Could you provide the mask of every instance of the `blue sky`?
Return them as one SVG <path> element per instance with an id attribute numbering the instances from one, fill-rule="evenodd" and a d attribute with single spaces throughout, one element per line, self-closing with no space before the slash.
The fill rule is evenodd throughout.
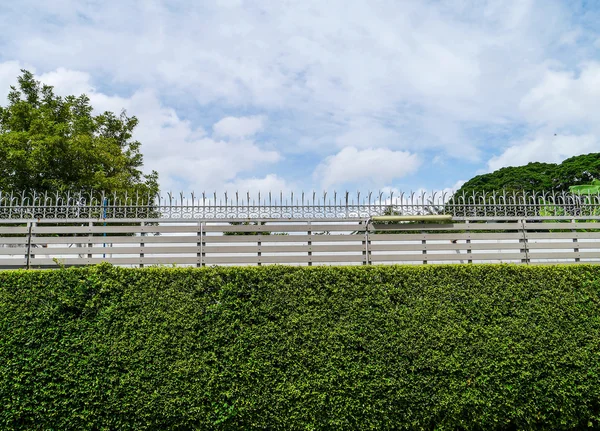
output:
<path id="1" fill-rule="evenodd" d="M 596 23 L 600 22 L 600 3 L 588 1 L 528 0 L 382 0 L 274 1 L 216 0 L 212 1 L 24 0 L 0 2 L 0 103 L 22 67 L 28 69 L 63 94 L 88 93 L 97 110 L 127 111 L 141 120 L 136 137 L 141 141 L 147 170 L 157 169 L 164 190 L 182 191 L 419 190 L 453 189 L 476 174 L 533 161 L 559 162 L 573 155 L 600 151 L 600 37 Z"/>

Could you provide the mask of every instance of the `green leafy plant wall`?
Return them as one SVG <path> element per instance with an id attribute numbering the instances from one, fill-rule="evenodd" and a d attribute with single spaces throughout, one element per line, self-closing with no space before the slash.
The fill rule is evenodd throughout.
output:
<path id="1" fill-rule="evenodd" d="M 207 268 L 203 269 L 125 269 L 106 265 L 81 269 L 0 272 L 0 430 L 342 430 L 414 430 L 585 429 L 598 426 L 600 402 L 600 268 L 585 265 L 540 267 L 475 265 L 445 266 Z"/>

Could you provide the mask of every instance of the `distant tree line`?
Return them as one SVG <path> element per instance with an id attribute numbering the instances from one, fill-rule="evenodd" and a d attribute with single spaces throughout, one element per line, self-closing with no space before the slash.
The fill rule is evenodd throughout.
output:
<path id="1" fill-rule="evenodd" d="M 509 192 L 519 191 L 538 192 L 557 192 L 568 191 L 571 186 L 590 184 L 595 179 L 600 178 L 600 153 L 590 153 L 569 158 L 559 164 L 549 163 L 533 162 L 523 166 L 511 167 L 505 167 L 490 173 L 476 176 L 468 181 L 455 193 L 454 197 L 476 193 L 499 191 L 505 190 Z"/>

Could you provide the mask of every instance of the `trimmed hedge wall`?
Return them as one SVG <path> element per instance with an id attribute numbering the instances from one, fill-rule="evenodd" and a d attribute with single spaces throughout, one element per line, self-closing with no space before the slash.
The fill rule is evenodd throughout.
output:
<path id="1" fill-rule="evenodd" d="M 179 269 L 125 269 L 105 265 L 82 269 L 0 272 L 0 429 L 88 430 L 297 429 L 421 429 L 425 430 L 554 429 L 585 429 L 598 426 L 600 411 L 600 268 L 585 265 L 534 267 L 500 265 L 341 267 L 294 268 L 290 267 Z"/>

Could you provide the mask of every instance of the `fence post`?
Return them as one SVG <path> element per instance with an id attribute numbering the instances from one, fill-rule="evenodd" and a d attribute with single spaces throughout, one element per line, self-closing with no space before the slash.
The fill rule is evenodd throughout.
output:
<path id="1" fill-rule="evenodd" d="M 312 239 L 311 221 L 307 221 L 308 229 L 307 233 L 309 237 L 307 244 L 309 247 L 308 255 L 309 257 L 308 266 L 312 266 L 312 251 L 310 251 L 312 248 L 312 244 L 311 237 Z"/>
<path id="2" fill-rule="evenodd" d="M 28 270 L 30 269 L 31 249 L 32 230 L 33 224 L 35 222 L 29 222 L 27 223 L 28 227 L 27 250 L 26 259 L 26 269 Z"/>
<path id="3" fill-rule="evenodd" d="M 469 224 L 469 220 L 466 220 L 465 222 L 467 229 L 467 233 L 469 234 L 469 238 L 466 239 L 466 244 L 471 244 L 470 233 L 471 233 Z M 471 253 L 472 255 L 472 250 L 470 246 L 467 249 L 468 258 L 467 263 L 471 264 L 473 263 Z"/>
<path id="4" fill-rule="evenodd" d="M 259 251 L 257 253 L 258 259 L 257 266 L 262 266 L 262 263 L 260 262 L 260 258 L 262 254 L 260 250 L 261 250 L 261 241 L 259 240 L 257 242 L 257 246 Z M 259 238 L 262 236 L 262 231 L 259 231 L 258 234 Z M 260 222 L 258 225 L 260 226 Z"/>
<path id="5" fill-rule="evenodd" d="M 200 231 L 198 235 L 200 242 L 196 245 L 200 247 L 200 251 L 197 256 L 200 262 L 196 265 L 200 267 L 205 267 L 205 238 L 206 234 L 205 227 L 205 222 L 203 221 L 201 222 L 200 223 Z"/>
<path id="6" fill-rule="evenodd" d="M 424 236 L 421 243 L 423 247 L 422 248 L 422 254 L 424 259 L 422 263 L 425 264 L 427 264 L 427 256 L 426 241 L 425 237 L 426 233 L 425 231 L 421 231 L 421 232 Z"/>
<path id="7" fill-rule="evenodd" d="M 576 229 L 571 229 L 572 233 L 574 233 L 574 237 L 573 240 L 572 240 L 575 245 L 574 251 L 575 253 L 579 253 L 578 240 L 576 232 Z M 579 257 L 575 257 L 575 262 L 580 262 L 580 258 Z M 576 220 L 572 218 L 571 223 L 576 223 Z"/>
<path id="8" fill-rule="evenodd" d="M 197 258 L 196 267 L 201 267 L 202 265 L 202 244 L 201 240 L 203 229 L 202 222 L 198 222 L 197 239 L 196 248 L 197 246 Z"/>
<path id="9" fill-rule="evenodd" d="M 521 229 L 523 238 L 519 240 L 523 245 L 523 247 L 520 251 L 525 253 L 525 258 L 521 259 L 521 263 L 525 263 L 525 264 L 529 265 L 530 261 L 529 257 L 527 232 L 525 226 L 526 222 L 525 218 L 518 221 L 521 225 Z"/>
<path id="10" fill-rule="evenodd" d="M 90 232 L 88 235 L 88 239 L 90 240 L 93 235 L 91 231 L 92 231 L 93 223 L 91 220 L 88 224 Z M 91 242 L 92 241 L 88 242 L 88 249 L 90 249 L 93 247 L 93 243 Z M 89 259 L 93 258 L 93 254 L 88 252 L 88 259 Z M 90 251 L 92 250 L 87 250 Z"/>
<path id="11" fill-rule="evenodd" d="M 142 268 L 144 267 L 143 260 L 145 254 L 144 253 L 144 249 L 145 243 L 142 241 L 144 240 L 143 237 L 146 236 L 146 232 L 144 232 L 143 229 L 140 235 L 141 236 L 140 249 L 140 262 L 139 267 Z M 140 224 L 141 228 L 145 226 L 145 222 L 142 221 Z"/>
<path id="12" fill-rule="evenodd" d="M 363 243 L 364 247 L 363 254 L 364 258 L 362 264 L 365 265 L 370 265 L 371 263 L 369 246 L 370 242 L 369 235 L 369 224 L 370 223 L 366 222 L 365 229 L 365 233 Z M 360 221 L 359 224 L 363 225 L 363 221 Z"/>

